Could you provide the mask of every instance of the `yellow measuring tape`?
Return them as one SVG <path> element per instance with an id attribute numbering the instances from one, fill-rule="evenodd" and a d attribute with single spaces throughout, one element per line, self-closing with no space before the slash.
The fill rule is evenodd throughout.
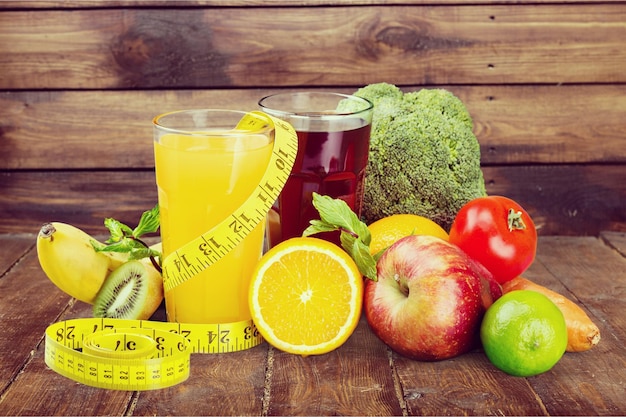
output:
<path id="1" fill-rule="evenodd" d="M 53 370 L 80 383 L 101 388 L 138 391 L 165 388 L 179 383 L 189 378 L 190 353 L 226 353 L 250 348 L 262 343 L 262 338 L 251 320 L 220 324 L 198 324 L 98 318 L 83 318 L 59 322 L 47 327 L 45 335 L 45 362 Z M 287 123 L 261 112 L 253 112 L 238 123 L 237 130 L 261 130 L 269 124 L 275 128 L 273 151 L 265 173 L 253 192 L 239 208 L 215 227 L 183 246 L 163 260 L 163 274 L 164 290 L 169 291 L 212 265 L 237 246 L 254 227 L 263 221 L 287 180 L 296 158 L 298 142 L 295 130 Z"/>

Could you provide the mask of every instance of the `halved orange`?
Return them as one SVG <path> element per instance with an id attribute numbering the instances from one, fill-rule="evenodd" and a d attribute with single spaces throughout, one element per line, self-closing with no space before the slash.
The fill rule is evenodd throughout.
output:
<path id="1" fill-rule="evenodd" d="M 285 241 L 269 250 L 261 259 L 257 265 L 252 276 L 249 294 L 249 304 L 253 320 L 259 331 L 266 341 L 276 348 L 286 352 L 306 356 L 326 353 L 339 347 L 347 340 L 357 326 L 361 314 L 363 293 L 363 279 L 355 263 L 343 249 L 333 243 L 312 237 L 297 237 Z"/>

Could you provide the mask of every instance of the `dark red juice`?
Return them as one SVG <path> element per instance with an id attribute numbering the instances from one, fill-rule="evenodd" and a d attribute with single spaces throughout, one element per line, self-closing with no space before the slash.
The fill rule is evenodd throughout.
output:
<path id="1" fill-rule="evenodd" d="M 356 214 L 360 216 L 363 194 L 363 181 L 368 158 L 370 129 L 370 125 L 363 122 L 363 126 L 350 130 L 331 132 L 307 131 L 297 131 L 299 142 L 299 152 L 292 172 L 273 209 L 276 213 L 270 213 L 270 226 L 269 240 L 270 246 L 292 237 L 301 236 L 303 231 L 308 227 L 311 219 L 319 219 L 319 214 L 312 204 L 312 193 L 316 193 L 344 200 Z M 315 236 L 339 243 L 338 233 L 322 233 Z M 278 216 L 280 220 L 280 226 L 276 223 Z"/>

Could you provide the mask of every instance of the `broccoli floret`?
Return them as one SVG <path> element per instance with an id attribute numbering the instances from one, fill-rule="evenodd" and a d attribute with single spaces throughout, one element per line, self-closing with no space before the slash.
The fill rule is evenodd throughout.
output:
<path id="1" fill-rule="evenodd" d="M 367 85 L 353 94 L 370 100 L 374 105 L 369 157 L 365 180 L 365 187 L 362 214 L 364 221 L 368 224 L 383 217 L 398 213 L 412 213 L 427 217 L 449 230 L 456 213 L 465 203 L 486 193 L 483 175 L 480 166 L 480 146 L 473 132 L 473 120 L 461 100 L 445 89 L 426 89 L 404 94 L 394 85 L 383 83 Z"/>

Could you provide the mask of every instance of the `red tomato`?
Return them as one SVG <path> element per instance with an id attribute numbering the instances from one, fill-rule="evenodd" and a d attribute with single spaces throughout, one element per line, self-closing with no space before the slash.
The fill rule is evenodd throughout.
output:
<path id="1" fill-rule="evenodd" d="M 537 241 L 537 233 L 534 223 L 526 211 L 517 202 L 502 196 L 488 196 L 472 200 L 466 204 L 459 210 L 449 232 L 449 241 L 455 244 L 465 251 L 468 255 L 485 266 L 494 276 L 497 281 L 502 284 L 520 275 L 528 268 L 535 258 Z"/>

